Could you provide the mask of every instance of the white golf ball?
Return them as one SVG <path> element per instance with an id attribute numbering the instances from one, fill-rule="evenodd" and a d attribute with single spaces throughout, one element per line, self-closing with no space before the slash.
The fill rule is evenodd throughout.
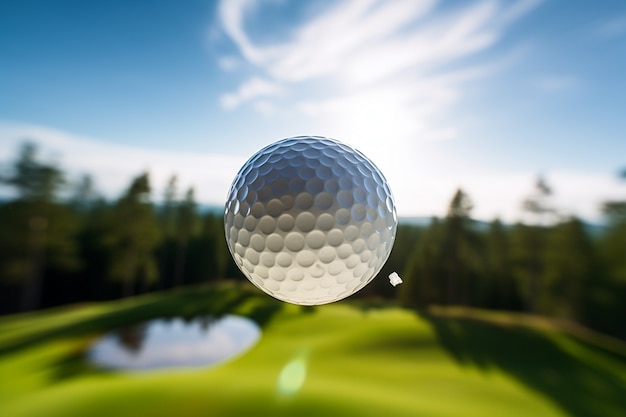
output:
<path id="1" fill-rule="evenodd" d="M 370 160 L 357 150 L 336 140 L 322 137 L 303 136 L 284 139 L 268 146 L 258 152 L 247 161 L 236 176 L 228 194 L 225 210 L 225 233 L 229 249 L 236 263 L 245 276 L 256 286 L 277 299 L 296 304 L 311 305 L 330 303 L 349 296 L 362 288 L 374 278 L 386 261 L 392 249 L 397 226 L 397 217 L 393 196 L 384 176 Z"/>

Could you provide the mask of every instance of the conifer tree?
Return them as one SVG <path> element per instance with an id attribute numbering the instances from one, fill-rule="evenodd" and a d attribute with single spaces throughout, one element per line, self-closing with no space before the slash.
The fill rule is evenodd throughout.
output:
<path id="1" fill-rule="evenodd" d="M 490 293 L 487 298 L 490 306 L 502 309 L 513 309 L 517 307 L 516 303 L 515 284 L 513 280 L 512 272 L 510 239 L 509 234 L 500 220 L 496 218 L 490 225 L 485 237 L 485 275 L 486 285 Z"/>
<path id="2" fill-rule="evenodd" d="M 55 267 L 62 270 L 71 271 L 79 266 L 75 241 L 76 224 L 71 212 L 57 201 L 58 195 L 65 182 L 63 173 L 55 164 L 42 162 L 38 158 L 36 144 L 28 142 L 22 145 L 19 155 L 10 174 L 2 178 L 2 182 L 13 187 L 16 193 L 16 199 L 11 203 L 1 221 L 0 227 L 4 229 L 2 235 L 5 239 L 0 244 L 3 257 L 2 268 L 5 279 L 22 284 L 21 310 L 35 309 L 40 306 L 45 271 L 47 267 Z"/>
<path id="3" fill-rule="evenodd" d="M 458 189 L 451 200 L 443 226 L 441 246 L 441 258 L 444 271 L 442 278 L 445 286 L 445 304 L 470 304 L 475 287 L 475 282 L 478 259 L 479 242 L 477 236 L 471 229 L 471 222 L 470 215 L 473 205 L 468 195 L 463 190 Z"/>
<path id="4" fill-rule="evenodd" d="M 541 227 L 519 223 L 514 226 L 511 237 L 512 247 L 512 256 L 514 276 L 518 284 L 519 291 L 523 299 L 524 307 L 527 312 L 534 313 L 538 312 L 538 302 L 541 292 L 540 283 L 544 268 L 544 260 L 543 255 L 545 247 L 545 237 L 546 230 Z"/>
<path id="5" fill-rule="evenodd" d="M 557 225 L 550 231 L 545 251 L 545 270 L 543 279 L 544 287 L 539 301 L 542 305 L 540 310 L 546 314 L 574 319 L 583 319 L 583 301 L 585 292 L 591 289 L 596 268 L 593 245 L 591 240 L 585 231 L 583 223 L 577 218 L 573 218 L 568 221 Z"/>
<path id="6" fill-rule="evenodd" d="M 184 200 L 178 206 L 176 218 L 176 248 L 177 246 L 174 279 L 174 285 L 179 286 L 183 284 L 187 262 L 187 251 L 189 243 L 197 223 L 197 219 L 196 206 L 193 186 L 186 192 Z"/>
<path id="7" fill-rule="evenodd" d="M 626 199 L 618 201 L 609 201 L 604 203 L 602 208 L 608 223 L 608 231 L 603 240 L 603 249 L 604 259 L 609 266 L 611 279 L 615 282 L 620 284 L 626 286 Z M 626 182 L 626 168 L 620 174 L 620 178 Z"/>
<path id="8" fill-rule="evenodd" d="M 626 315 L 626 274 L 626 198 L 622 200 L 604 202 L 603 209 L 607 222 L 607 231 L 600 237 L 599 248 L 599 257 L 603 266 L 602 270 L 604 280 L 597 290 L 593 304 L 593 311 L 597 325 L 602 327 L 602 331 L 608 331 L 619 337 L 626 338 L 626 327 L 623 319 Z M 626 187 L 626 168 L 619 175 L 623 182 Z M 587 315 L 591 313 L 588 308 Z"/>
<path id="9" fill-rule="evenodd" d="M 405 261 L 401 276 L 405 282 L 399 287 L 398 295 L 403 305 L 410 307 L 422 307 L 432 304 L 442 303 L 445 289 L 442 288 L 443 262 L 441 255 L 443 225 L 437 218 L 433 218 L 430 224 L 413 246 L 413 250 Z"/>
<path id="10" fill-rule="evenodd" d="M 81 176 L 77 183 L 75 183 L 73 192 L 69 200 L 69 204 L 76 210 L 80 212 L 87 212 L 95 204 L 102 201 L 102 200 L 95 188 L 93 177 L 86 173 L 85 175 Z"/>
<path id="11" fill-rule="evenodd" d="M 110 279 L 122 283 L 123 297 L 132 295 L 137 282 L 148 284 L 154 283 L 158 278 L 158 270 L 155 258 L 155 251 L 161 240 L 161 236 L 150 199 L 150 190 L 149 177 L 147 173 L 143 173 L 134 179 L 125 194 L 119 199 L 114 207 L 108 222 L 108 227 L 103 242 L 109 253 L 109 267 L 108 274 Z"/>
<path id="12" fill-rule="evenodd" d="M 175 244 L 176 222 L 178 199 L 178 180 L 176 175 L 172 175 L 169 179 L 165 188 L 163 196 L 163 204 L 159 211 L 158 219 L 162 235 L 162 242 L 159 249 L 159 259 L 160 265 L 161 285 L 167 287 L 171 284 L 174 268 L 172 260 L 174 258 Z"/>
<path id="13" fill-rule="evenodd" d="M 543 177 L 539 176 L 535 184 L 534 191 L 522 203 L 522 209 L 529 217 L 529 224 L 518 224 L 513 230 L 513 252 L 516 275 L 527 311 L 533 313 L 539 312 L 539 306 L 544 284 L 542 280 L 545 267 L 544 257 L 548 225 L 558 220 L 558 213 L 549 203 L 550 197 L 554 192 Z"/>

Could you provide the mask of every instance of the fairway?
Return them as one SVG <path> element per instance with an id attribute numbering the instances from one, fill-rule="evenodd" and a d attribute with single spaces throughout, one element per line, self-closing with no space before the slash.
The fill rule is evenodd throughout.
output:
<path id="1" fill-rule="evenodd" d="M 587 337 L 584 341 L 547 325 L 540 326 L 499 317 L 422 313 L 391 306 L 348 301 L 312 308 L 280 303 L 250 288 L 225 285 L 216 288 L 202 287 L 139 297 L 132 300 L 83 305 L 0 318 L 0 414 L 5 417 L 40 416 L 271 416 L 622 416 L 626 407 L 626 357 L 622 345 L 616 342 L 610 346 Z M 241 314 L 252 318 L 263 327 L 260 340 L 249 350 L 227 362 L 212 367 L 136 373 L 101 370 L 85 362 L 82 352 L 101 334 L 122 325 L 134 323 L 152 318 L 225 313 Z"/>

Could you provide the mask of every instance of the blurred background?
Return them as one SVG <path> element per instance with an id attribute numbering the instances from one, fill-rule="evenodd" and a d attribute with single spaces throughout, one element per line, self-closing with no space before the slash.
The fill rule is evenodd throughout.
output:
<path id="1" fill-rule="evenodd" d="M 232 261 L 224 240 L 223 205 L 231 181 L 244 162 L 261 147 L 288 136 L 323 135 L 349 143 L 371 158 L 386 176 L 395 195 L 400 222 L 395 247 L 380 277 L 350 300 L 370 300 L 422 311 L 437 305 L 533 314 L 574 323 L 615 339 L 626 339 L 626 38 L 626 3 L 620 0 L 419 1 L 325 0 L 303 2 L 282 0 L 154 1 L 1 0 L 0 9 L 0 312 L 10 321 L 11 314 L 83 302 L 102 301 L 235 281 L 247 283 Z M 394 289 L 384 277 L 396 270 L 405 283 Z M 566 409 L 575 416 L 590 410 L 573 408 Z"/>
<path id="2" fill-rule="evenodd" d="M 625 283 L 626 242 L 620 227 L 626 195 L 626 116 L 626 6 L 620 1 L 586 2 L 525 0 L 516 2 L 376 1 L 224 1 L 156 2 L 4 1 L 1 6 L 0 159 L 2 170 L 2 312 L 119 295 L 114 281 L 126 294 L 237 275 L 222 242 L 221 212 L 229 185 L 241 165 L 258 149 L 284 137 L 312 134 L 336 138 L 357 147 L 373 159 L 390 181 L 403 228 L 390 266 L 418 285 L 451 287 L 422 291 L 422 301 L 534 309 L 589 318 L 584 302 L 618 303 L 613 286 Z M 447 253 L 422 255 L 443 271 L 425 273 L 420 246 Z M 136 245 L 132 268 L 119 255 Z M 552 297 L 571 298 L 560 289 L 568 287 L 577 299 L 555 303 Z M 447 286 L 442 274 L 464 282 Z M 542 238 L 544 249 L 532 241 Z"/>

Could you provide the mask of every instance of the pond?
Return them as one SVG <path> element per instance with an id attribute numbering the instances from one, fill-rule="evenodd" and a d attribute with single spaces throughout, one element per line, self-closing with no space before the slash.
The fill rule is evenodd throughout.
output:
<path id="1" fill-rule="evenodd" d="M 133 370 L 147 370 L 167 368 L 178 368 L 201 367 L 217 364 L 240 354 L 256 343 L 260 336 L 260 328 L 253 320 L 243 317 L 231 315 L 225 315 L 218 317 L 208 316 L 185 321 L 181 318 L 165 319 L 158 319 L 119 329 L 102 337 L 90 349 L 87 356 L 91 362 L 107 368 Z"/>

